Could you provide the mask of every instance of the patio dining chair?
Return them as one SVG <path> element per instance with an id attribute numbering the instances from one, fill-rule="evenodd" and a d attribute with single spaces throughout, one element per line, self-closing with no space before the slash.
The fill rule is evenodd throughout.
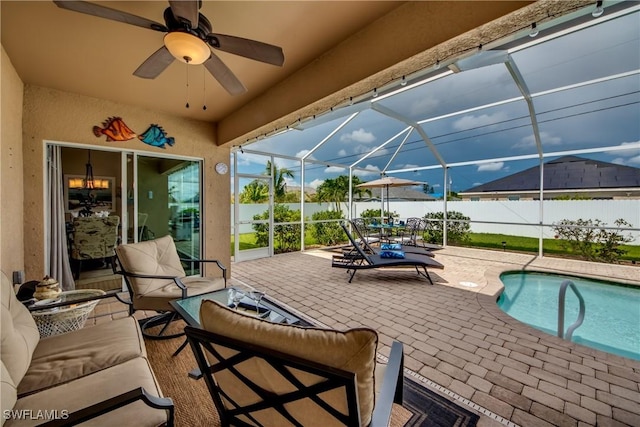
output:
<path id="1" fill-rule="evenodd" d="M 204 378 L 223 426 L 371 426 L 380 427 L 389 425 L 393 403 L 403 404 L 403 348 L 400 342 L 393 342 L 388 362 L 384 364 L 376 363 L 378 336 L 375 330 L 368 328 L 357 328 L 344 331 L 274 323 L 235 311 L 215 301 L 205 300 L 200 307 L 201 329 L 188 326 L 185 330 L 199 367 L 189 375 L 196 379 Z"/>
<path id="2" fill-rule="evenodd" d="M 146 310 L 155 311 L 161 313 L 144 321 L 141 327 L 144 336 L 153 339 L 166 339 L 183 335 L 185 333 L 165 334 L 167 328 L 172 321 L 179 317 L 169 302 L 173 300 L 226 288 L 226 267 L 216 260 L 180 259 L 174 242 L 171 236 L 164 236 L 157 239 L 137 243 L 120 245 L 116 247 L 116 254 L 120 270 L 117 272 L 123 275 L 130 295 L 129 310 L 131 315 L 137 310 Z M 187 277 L 182 263 L 213 263 L 222 274 L 217 277 L 205 277 L 193 276 Z M 164 325 L 158 333 L 149 333 L 148 329 L 160 325 Z"/>
<path id="3" fill-rule="evenodd" d="M 356 255 L 334 255 L 332 258 L 332 267 L 347 269 L 347 273 L 350 273 L 349 284 L 358 270 L 397 267 L 414 267 L 418 274 L 428 279 L 431 285 L 434 283 L 428 273 L 427 268 L 435 268 L 444 269 L 443 265 L 431 257 L 412 254 L 406 254 L 399 251 L 389 251 L 401 255 L 396 252 L 400 252 L 402 256 L 386 258 L 384 254 L 367 254 L 357 242 L 344 223 L 340 224 L 350 241 L 355 250 Z"/>
<path id="4" fill-rule="evenodd" d="M 357 241 L 365 252 L 369 254 L 379 254 L 383 250 L 389 249 L 393 247 L 406 253 L 410 253 L 434 257 L 434 255 L 429 249 L 416 246 L 405 245 L 401 243 L 394 244 L 392 243 L 381 243 L 379 250 L 370 245 L 365 237 L 363 237 L 363 232 L 356 222 L 352 220 L 350 222 L 353 231 L 358 239 Z M 342 251 L 346 255 L 352 255 L 357 253 L 353 247 L 349 246 Z"/>

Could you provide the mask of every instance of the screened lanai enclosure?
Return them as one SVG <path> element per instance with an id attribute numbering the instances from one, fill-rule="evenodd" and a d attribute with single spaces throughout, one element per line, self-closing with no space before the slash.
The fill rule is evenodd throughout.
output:
<path id="1" fill-rule="evenodd" d="M 472 51 L 462 52 L 332 107 L 328 111 L 290 124 L 232 150 L 233 180 L 233 225 L 236 260 L 271 255 L 284 247 L 299 250 L 317 244 L 339 244 L 333 238 L 319 239 L 316 234 L 332 230 L 325 224 L 377 213 L 378 219 L 401 221 L 412 216 L 441 223 L 440 245 L 457 244 L 449 235 L 460 221 L 474 234 L 496 235 L 502 250 L 517 250 L 518 238 L 537 239 L 537 254 L 553 253 L 560 223 L 585 230 L 608 231 L 622 235 L 627 246 L 640 245 L 640 2 L 603 2 L 595 2 L 589 6 L 540 23 Z M 382 177 L 391 176 L 417 181 L 418 185 L 401 190 L 364 192 L 355 185 Z M 251 243 L 242 238 L 251 235 Z"/>

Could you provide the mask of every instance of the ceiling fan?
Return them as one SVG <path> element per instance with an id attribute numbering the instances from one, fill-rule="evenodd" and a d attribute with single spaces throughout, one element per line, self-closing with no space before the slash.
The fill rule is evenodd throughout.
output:
<path id="1" fill-rule="evenodd" d="M 83 1 L 53 0 L 58 7 L 165 33 L 163 46 L 150 56 L 132 73 L 140 78 L 153 79 L 159 75 L 176 59 L 191 65 L 203 64 L 216 80 L 232 95 L 242 94 L 247 90 L 229 68 L 212 52 L 211 48 L 274 65 L 282 66 L 284 62 L 284 54 L 280 47 L 253 40 L 223 34 L 213 33 L 211 23 L 199 10 L 202 4 L 202 0 L 179 0 L 169 1 L 169 6 L 164 12 L 165 25 L 148 19 L 93 3 Z"/>

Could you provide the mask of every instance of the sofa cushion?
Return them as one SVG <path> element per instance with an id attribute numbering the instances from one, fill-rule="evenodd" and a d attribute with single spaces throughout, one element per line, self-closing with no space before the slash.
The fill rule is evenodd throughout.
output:
<path id="1" fill-rule="evenodd" d="M 0 410 L 2 411 L 0 417 L 0 425 L 4 425 L 6 420 L 4 415 L 6 410 L 12 410 L 17 400 L 17 388 L 3 362 L 0 359 Z"/>
<path id="2" fill-rule="evenodd" d="M 8 375 L 10 375 L 14 384 L 19 384 L 26 372 L 31 362 L 33 353 L 40 339 L 39 333 L 34 320 L 28 310 L 17 298 L 10 281 L 3 271 L 1 275 L 0 292 L 0 331 L 0 357 Z"/>
<path id="3" fill-rule="evenodd" d="M 154 377 L 150 366 L 146 358 L 139 357 L 112 367 L 52 388 L 20 398 L 15 405 L 15 410 L 32 410 L 34 414 L 39 410 L 53 411 L 57 410 L 59 414 L 64 410 L 73 412 L 142 386 L 150 394 L 162 397 L 160 389 Z M 93 426 L 99 427 L 108 426 L 153 427 L 163 425 L 167 420 L 165 411 L 152 408 L 140 401 L 134 403 L 110 412 L 79 425 L 84 427 Z M 13 420 L 7 420 L 4 427 L 23 426 L 30 426 L 40 424 L 43 420 Z"/>
<path id="4" fill-rule="evenodd" d="M 18 386 L 19 396 L 75 379 L 140 356 L 146 356 L 143 340 L 138 323 L 134 317 L 125 317 L 68 333 L 41 339 L 33 354 L 31 364 L 24 377 Z"/>
<path id="5" fill-rule="evenodd" d="M 200 314 L 201 324 L 204 329 L 220 335 L 241 339 L 247 343 L 260 345 L 264 347 L 343 370 L 356 373 L 357 387 L 361 421 L 362 425 L 369 425 L 374 405 L 375 393 L 374 373 L 377 342 L 377 334 L 373 329 L 360 328 L 343 331 L 315 328 L 306 328 L 283 324 L 276 324 L 234 311 L 214 301 L 206 300 L 201 305 Z M 260 371 L 268 372 L 269 367 L 256 361 L 254 364 L 242 362 L 242 373 L 264 382 L 260 386 L 279 392 L 287 391 L 290 385 L 277 374 L 260 375 Z M 303 415 L 316 405 L 308 402 L 297 404 L 287 408 L 291 414 Z M 251 403 L 251 396 L 242 389 L 242 384 L 233 384 L 234 379 L 228 377 L 239 400 L 243 399 L 245 403 Z M 344 404 L 344 393 L 333 396 L 326 396 L 326 400 L 339 407 Z M 310 374 L 297 375 L 300 381 L 308 386 L 319 380 Z M 275 411 L 269 414 L 261 414 L 266 418 L 259 420 L 267 424 L 279 422 Z M 320 425 L 330 421 L 313 418 Z M 225 370 L 215 374 L 217 379 L 225 374 Z M 346 405 L 340 408 L 346 412 Z"/>

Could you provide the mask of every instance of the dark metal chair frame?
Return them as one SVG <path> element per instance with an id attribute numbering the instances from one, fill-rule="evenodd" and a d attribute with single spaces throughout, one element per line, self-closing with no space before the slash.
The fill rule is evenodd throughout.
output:
<path id="1" fill-rule="evenodd" d="M 139 320 L 143 336 L 150 339 L 170 339 L 185 335 L 184 332 L 164 335 L 166 330 L 172 321 L 180 319 L 179 314 L 172 309 L 168 309 L 156 316 L 146 319 Z M 123 299 L 117 294 L 115 298 L 129 306 L 129 315 L 132 315 L 136 310 L 133 305 L 134 291 L 129 278 L 160 279 L 173 280 L 177 286 L 181 289 L 181 299 L 187 298 L 187 286 L 182 282 L 180 277 L 175 276 L 153 275 L 146 275 L 127 272 L 124 268 L 122 263 L 116 253 L 116 257 L 119 268 L 116 273 L 123 275 L 130 297 L 129 301 Z M 222 272 L 225 289 L 227 286 L 227 271 L 225 266 L 217 260 L 193 259 L 181 259 L 179 260 L 184 263 L 215 263 Z M 160 325 L 164 325 L 158 334 L 147 333 L 147 329 Z M 174 356 L 176 355 L 187 345 L 186 341 L 175 351 Z"/>
<path id="2" fill-rule="evenodd" d="M 356 252 L 354 255 L 334 255 L 332 259 L 332 267 L 347 269 L 347 273 L 351 273 L 349 281 L 350 284 L 357 270 L 393 267 L 405 267 L 410 266 L 415 267 L 417 273 L 422 276 L 428 279 L 431 286 L 434 283 L 428 273 L 427 268 L 435 268 L 444 269 L 443 265 L 431 257 L 419 256 L 415 254 L 408 254 L 403 258 L 383 258 L 379 255 L 375 254 L 367 254 L 357 242 L 347 228 L 344 223 L 340 224 L 350 241 Z"/>
<path id="3" fill-rule="evenodd" d="M 364 237 L 363 235 L 363 231 L 359 225 L 353 219 L 348 222 L 350 222 L 352 229 L 357 236 L 362 247 L 366 253 L 373 254 L 379 254 L 380 251 L 372 247 Z M 417 254 L 431 257 L 435 257 L 431 250 L 426 248 L 410 245 L 401 244 L 401 250 L 407 253 Z M 353 253 L 355 249 L 349 246 L 345 254 Z"/>
<path id="4" fill-rule="evenodd" d="M 303 399 L 309 399 L 335 418 L 338 423 L 347 426 L 360 427 L 360 420 L 355 373 L 331 367 L 260 346 L 193 327 L 187 326 L 185 331 L 199 367 L 189 375 L 195 379 L 204 378 L 214 403 L 218 411 L 222 426 L 263 427 L 251 414 L 271 407 L 277 411 L 293 425 L 303 427 L 302 423 L 294 418 L 284 407 L 287 403 Z M 402 343 L 395 341 L 392 345 L 389 361 L 372 416 L 370 427 L 387 426 L 389 422 L 393 403 L 402 404 L 403 394 L 403 374 L 404 360 Z M 295 387 L 295 391 L 282 394 L 277 394 L 262 388 L 239 371 L 235 366 L 255 357 L 266 362 Z M 241 406 L 230 398 L 218 385 L 214 374 L 224 370 L 229 371 L 259 396 L 262 400 L 246 406 Z M 342 414 L 322 399 L 319 394 L 336 389 L 344 389 L 347 398 L 348 414 Z M 321 382 L 309 387 L 305 386 L 291 374 L 291 369 L 307 372 L 323 378 Z M 234 350 L 236 353 L 226 359 L 212 344 Z M 204 352 L 210 352 L 218 361 L 210 364 Z M 225 408 L 222 397 L 234 408 Z M 251 421 L 251 424 L 241 420 L 242 415 Z"/>

